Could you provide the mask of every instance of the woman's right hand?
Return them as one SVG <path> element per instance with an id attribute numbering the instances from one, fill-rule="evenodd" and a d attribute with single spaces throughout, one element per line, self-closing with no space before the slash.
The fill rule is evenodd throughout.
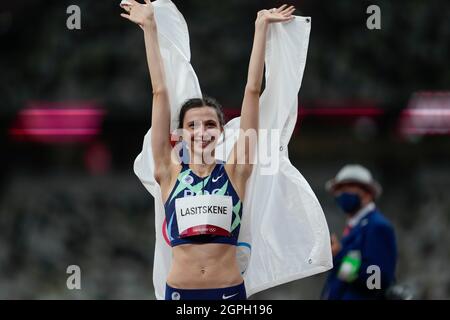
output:
<path id="1" fill-rule="evenodd" d="M 121 16 L 138 25 L 142 28 L 154 22 L 154 8 L 150 0 L 145 0 L 144 4 L 138 2 L 134 0 L 125 0 L 128 2 L 122 2 L 121 7 L 129 14 L 122 13 Z"/>

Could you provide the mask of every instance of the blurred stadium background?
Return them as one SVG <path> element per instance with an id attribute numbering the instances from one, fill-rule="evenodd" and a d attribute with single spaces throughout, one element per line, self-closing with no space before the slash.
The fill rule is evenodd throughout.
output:
<path id="1" fill-rule="evenodd" d="M 0 299 L 153 299 L 152 271 L 154 236 L 153 200 L 133 173 L 133 161 L 141 149 L 143 137 L 150 125 L 151 91 L 141 30 L 120 18 L 119 1 L 55 0 L 5 1 L 0 9 L 0 39 L 2 44 L 0 64 Z M 291 160 L 310 183 L 323 206 L 331 231 L 340 234 L 344 226 L 343 216 L 324 189 L 324 184 L 343 164 L 356 162 L 369 166 L 386 190 L 377 204 L 395 225 L 399 244 L 398 283 L 409 285 L 420 299 L 450 299 L 450 196 L 450 71 L 448 65 L 450 54 L 450 3 L 446 1 L 318 1 L 286 1 L 299 7 L 298 14 L 313 17 L 309 53 L 300 98 L 298 127 L 290 145 Z M 191 35 L 192 62 L 205 92 L 221 101 L 230 118 L 239 111 L 252 41 L 254 17 L 258 9 L 278 6 L 283 1 L 231 0 L 224 1 L 174 0 L 187 20 Z M 318 299 L 325 278 L 322 274 L 265 291 L 253 297 L 261 299 Z M 380 5 L 382 15 L 382 30 L 371 31 L 366 28 L 366 8 L 371 4 Z M 69 31 L 66 27 L 66 9 L 71 3 L 81 7 L 82 30 Z M 66 268 L 74 263 L 82 269 L 82 290 L 68 290 Z"/>

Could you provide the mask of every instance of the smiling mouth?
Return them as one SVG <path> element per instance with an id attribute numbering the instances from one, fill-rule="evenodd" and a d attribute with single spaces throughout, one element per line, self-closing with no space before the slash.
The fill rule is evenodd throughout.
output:
<path id="1" fill-rule="evenodd" d="M 207 147 L 211 142 L 212 141 L 205 141 L 199 140 L 201 141 L 196 141 L 196 143 L 198 143 L 203 149 Z"/>
<path id="2" fill-rule="evenodd" d="M 203 149 L 205 148 L 214 141 L 214 138 L 210 139 L 212 140 L 195 140 L 194 138 L 194 143 L 200 145 Z"/>

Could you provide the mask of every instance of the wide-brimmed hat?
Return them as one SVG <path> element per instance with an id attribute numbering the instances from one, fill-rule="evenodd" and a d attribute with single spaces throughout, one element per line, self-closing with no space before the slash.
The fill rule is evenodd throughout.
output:
<path id="1" fill-rule="evenodd" d="M 382 187 L 377 181 L 373 179 L 371 172 L 366 168 L 357 164 L 345 165 L 337 174 L 336 177 L 326 182 L 325 186 L 326 190 L 331 192 L 340 185 L 348 183 L 356 183 L 365 186 L 369 190 L 370 190 L 375 198 L 379 197 L 382 193 Z"/>

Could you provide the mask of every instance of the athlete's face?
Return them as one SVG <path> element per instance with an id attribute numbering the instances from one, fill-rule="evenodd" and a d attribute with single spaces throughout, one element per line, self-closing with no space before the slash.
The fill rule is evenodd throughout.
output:
<path id="1" fill-rule="evenodd" d="M 198 108 L 194 108 L 187 111 L 184 118 L 183 127 L 183 137 L 184 141 L 189 142 L 191 150 L 198 155 L 213 154 L 215 148 L 218 140 L 223 130 L 220 124 L 219 118 L 215 109 L 207 106 Z"/>

